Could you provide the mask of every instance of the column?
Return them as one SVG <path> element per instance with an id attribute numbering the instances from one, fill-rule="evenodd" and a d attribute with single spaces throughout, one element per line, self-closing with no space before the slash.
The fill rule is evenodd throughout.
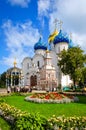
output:
<path id="1" fill-rule="evenodd" d="M 13 76 L 12 78 L 12 72 L 11 75 L 11 88 L 12 86 L 12 80 Z"/>
<path id="2" fill-rule="evenodd" d="M 14 76 L 14 80 L 13 78 L 14 86 L 15 88 L 15 74 Z"/>
<path id="3" fill-rule="evenodd" d="M 21 75 L 19 73 L 19 84 L 18 82 L 19 86 L 20 88 L 21 82 Z"/>

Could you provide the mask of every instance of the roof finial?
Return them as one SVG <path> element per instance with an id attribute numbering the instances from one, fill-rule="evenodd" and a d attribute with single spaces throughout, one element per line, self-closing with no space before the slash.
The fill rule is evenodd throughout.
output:
<path id="1" fill-rule="evenodd" d="M 49 53 L 49 49 L 47 47 L 46 53 Z"/>
<path id="2" fill-rule="evenodd" d="M 60 30 L 62 30 L 62 27 L 63 21 L 60 20 L 59 24 L 60 26 Z"/>
<path id="3" fill-rule="evenodd" d="M 72 33 L 70 33 L 70 39 L 72 39 Z"/>
<path id="4" fill-rule="evenodd" d="M 17 63 L 16 60 L 16 56 L 13 63 L 14 65 L 15 68 Z"/>
<path id="5" fill-rule="evenodd" d="M 39 30 L 40 38 L 42 38 L 42 29 Z"/>
<path id="6" fill-rule="evenodd" d="M 55 24 L 55 29 L 56 31 L 58 19 L 56 18 L 53 23 Z"/>

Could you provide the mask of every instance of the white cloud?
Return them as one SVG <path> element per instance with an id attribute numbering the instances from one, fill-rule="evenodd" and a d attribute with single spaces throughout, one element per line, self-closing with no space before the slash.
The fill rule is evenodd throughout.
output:
<path id="1" fill-rule="evenodd" d="M 86 0 L 63 0 L 65 1 L 59 0 L 57 9 L 59 16 L 63 21 L 65 25 L 71 29 L 71 30 L 76 32 L 79 33 L 86 33 L 85 25 L 86 21 L 86 16 L 85 18 L 86 14 Z"/>
<path id="2" fill-rule="evenodd" d="M 50 0 L 39 0 L 38 3 L 38 15 L 40 16 L 44 15 L 47 16 L 48 14 L 49 9 L 50 11 Z"/>
<path id="3" fill-rule="evenodd" d="M 17 5 L 23 7 L 28 7 L 28 2 L 29 4 L 30 0 L 8 0 L 9 3 L 14 6 L 15 5 Z"/>
<path id="4" fill-rule="evenodd" d="M 81 35 L 77 33 L 73 33 L 73 38 L 72 38 L 75 45 L 79 45 L 84 51 L 86 54 L 86 43 L 85 45 L 86 41 L 86 34 L 81 34 Z"/>
<path id="5" fill-rule="evenodd" d="M 52 15 L 53 17 L 53 13 L 57 13 L 56 12 L 59 14 L 55 16 L 59 17 L 58 18 L 63 20 L 63 28 L 69 32 L 72 32 L 73 34 L 73 38 L 74 42 L 80 45 L 82 49 L 86 52 L 86 48 L 85 44 L 86 38 L 86 26 L 85 28 L 86 20 L 86 0 L 63 0 L 65 1 L 59 0 L 58 5 L 56 9 L 58 11 L 52 13 Z"/>
<path id="6" fill-rule="evenodd" d="M 53 22 L 56 18 L 63 21 L 63 29 L 69 33 L 72 32 L 73 34 L 73 39 L 75 43 L 79 44 L 82 48 L 83 49 L 86 51 L 85 40 L 86 42 L 86 26 L 85 28 L 86 22 L 86 0 L 47 0 L 49 4 L 50 5 L 45 8 L 39 4 L 38 7 L 40 13 L 42 17 L 44 16 L 48 17 L 49 21 L 49 29 L 51 33 L 54 30 L 55 26 Z M 59 29 L 59 24 L 57 28 Z M 49 10 L 50 8 L 50 12 Z M 43 0 L 42 1 L 43 3 Z M 44 13 L 45 12 L 47 13 Z"/>
<path id="7" fill-rule="evenodd" d="M 34 44 L 38 41 L 39 37 L 39 34 L 38 29 L 34 28 L 33 27 L 31 22 L 29 21 L 25 23 L 19 23 L 15 25 L 12 23 L 13 22 L 9 20 L 3 24 L 3 27 L 6 38 L 5 41 L 6 39 L 7 48 L 9 52 L 9 55 L 7 57 L 3 57 L 3 61 L 5 65 L 6 64 L 10 66 L 12 66 L 15 56 L 16 57 L 18 64 L 18 66 L 20 66 L 20 62 L 21 64 L 23 58 L 27 56 L 32 56 L 34 52 L 33 48 Z"/>

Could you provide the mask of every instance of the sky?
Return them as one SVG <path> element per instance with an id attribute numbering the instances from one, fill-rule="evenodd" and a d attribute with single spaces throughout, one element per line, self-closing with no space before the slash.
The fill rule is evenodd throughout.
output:
<path id="1" fill-rule="evenodd" d="M 32 57 L 34 54 L 34 45 L 39 39 L 41 33 L 43 40 L 47 45 L 49 35 L 54 31 L 55 27 L 55 23 L 54 22 L 56 18 L 57 20 L 57 28 L 58 32 L 60 30 L 59 23 L 60 19 L 63 23 L 62 28 L 69 36 L 71 32 L 72 34 L 72 39 L 74 43 L 75 44 L 80 46 L 84 51 L 86 54 L 86 0 L 0 0 L 0 74 L 4 72 L 11 67 L 13 67 L 13 64 L 15 57 L 17 62 L 17 67 L 21 67 L 21 63 L 24 58 L 30 56 L 28 57 Z"/>

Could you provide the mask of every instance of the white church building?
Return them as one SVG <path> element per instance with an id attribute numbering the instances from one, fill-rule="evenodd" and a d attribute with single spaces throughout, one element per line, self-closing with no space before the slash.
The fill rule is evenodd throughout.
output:
<path id="1" fill-rule="evenodd" d="M 63 87 L 70 85 L 73 82 L 69 79 L 71 78 L 67 75 L 64 75 L 61 71 L 58 65 L 59 54 L 63 49 L 67 50 L 69 48 L 73 46 L 72 40 L 69 37 L 66 33 L 65 34 L 61 28 L 59 32 L 58 32 L 56 28 L 53 33 L 50 35 L 48 39 L 48 43 L 46 45 L 43 41 L 43 38 L 40 36 L 37 43 L 34 44 L 34 52 L 35 52 L 33 57 L 25 57 L 22 62 L 22 66 L 23 82 L 23 86 L 27 86 L 30 89 L 45 90 L 49 91 L 56 90 L 60 84 L 62 88 Z"/>

